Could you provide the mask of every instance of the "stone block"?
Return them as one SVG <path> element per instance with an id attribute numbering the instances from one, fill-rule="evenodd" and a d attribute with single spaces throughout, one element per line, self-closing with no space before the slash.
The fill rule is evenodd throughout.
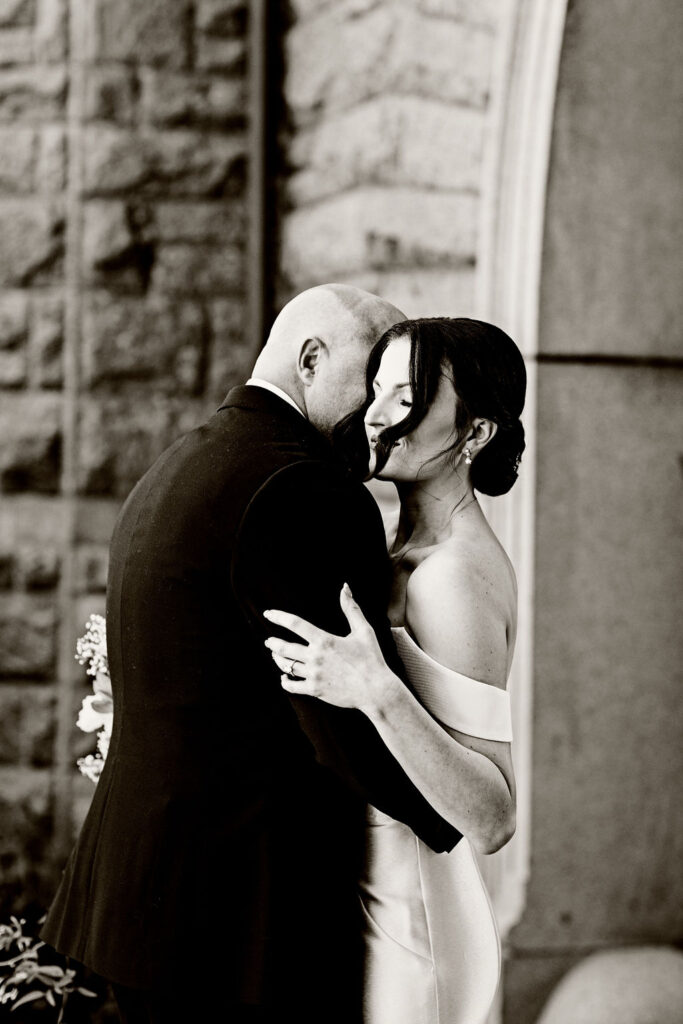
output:
<path id="1" fill-rule="evenodd" d="M 20 67 L 0 70 L 0 119 L 6 121 L 49 121 L 64 115 L 67 86 L 67 75 L 63 67 Z"/>
<path id="2" fill-rule="evenodd" d="M 75 625 L 73 640 L 73 645 L 74 652 L 78 637 L 84 634 L 87 622 L 91 614 L 98 614 L 104 617 L 106 613 L 106 598 L 104 594 L 87 594 L 78 596 L 74 602 L 73 621 Z M 74 659 L 76 671 L 74 678 L 75 683 L 80 685 L 87 690 L 91 685 L 83 667 L 77 666 Z M 75 694 L 75 708 L 79 708 L 81 698 Z"/>
<path id="3" fill-rule="evenodd" d="M 40 767 L 51 765 L 54 737 L 54 715 L 55 695 L 52 687 L 41 685 L 30 686 L 25 684 L 16 685 L 4 683 L 0 685 L 0 764 L 24 764 Z"/>
<path id="4" fill-rule="evenodd" d="M 220 403 L 230 389 L 249 378 L 257 353 L 253 340 L 245 331 L 245 300 L 222 298 L 210 302 L 209 311 L 211 330 L 211 356 L 207 389 L 209 395 L 216 404 Z"/>
<path id="5" fill-rule="evenodd" d="M 160 245 L 157 250 L 152 276 L 153 287 L 167 293 L 203 296 L 241 293 L 245 286 L 245 260 L 241 248 L 229 245 L 194 245 L 177 243 Z"/>
<path id="6" fill-rule="evenodd" d="M 0 407 L 0 490 L 6 494 L 33 491 L 45 493 L 56 493 L 59 488 L 61 464 L 60 402 L 57 398 L 43 394 L 5 394 Z"/>
<path id="7" fill-rule="evenodd" d="M 474 267 L 442 269 L 438 268 L 370 271 L 345 277 L 345 281 L 385 298 L 405 313 L 407 318 L 434 316 L 463 316 L 476 317 L 476 272 Z"/>
<path id="8" fill-rule="evenodd" d="M 14 562 L 11 555 L 0 553 L 0 591 L 11 590 L 13 585 L 13 572 Z"/>
<path id="9" fill-rule="evenodd" d="M 197 0 L 196 6 L 195 21 L 197 28 L 202 32 L 220 37 L 241 36 L 245 33 L 247 10 L 247 3 L 243 0 Z"/>
<path id="10" fill-rule="evenodd" d="M 320 14 L 324 15 L 330 8 L 337 7 L 344 17 L 356 17 L 375 7 L 380 6 L 382 0 L 290 0 L 289 6 L 292 14 L 292 21 L 297 21 Z"/>
<path id="11" fill-rule="evenodd" d="M 467 194 L 450 194 L 406 188 L 387 189 L 368 187 L 348 192 L 313 206 L 294 211 L 287 216 L 283 225 L 281 266 L 295 287 L 334 279 L 339 275 L 371 270 L 423 267 L 463 266 L 474 262 L 476 235 L 477 202 L 474 196 Z"/>
<path id="12" fill-rule="evenodd" d="M 285 38 L 286 62 L 285 97 L 295 118 L 313 118 L 320 111 L 348 107 L 378 93 L 396 93 L 429 96 L 443 102 L 460 103 L 482 108 L 487 103 L 492 56 L 493 36 L 489 32 L 455 21 L 425 16 L 409 5 L 389 6 L 374 7 L 360 16 L 346 17 L 343 7 L 330 7 L 323 15 L 302 22 L 292 28 Z"/>
<path id="13" fill-rule="evenodd" d="M 190 75 L 143 68 L 140 73 L 141 81 L 141 113 L 147 122 L 160 127 L 185 127 L 232 128 L 241 126 L 245 120 L 246 107 L 245 84 L 242 77 L 227 78 L 222 76 Z"/>
<path id="14" fill-rule="evenodd" d="M 37 145 L 36 131 L 15 125 L 11 127 L 0 127 L 0 150 L 2 157 L 0 164 L 0 191 L 7 193 L 31 193 L 34 183 L 34 167 L 36 159 Z"/>
<path id="15" fill-rule="evenodd" d="M 28 294 L 24 291 L 3 291 L 0 295 L 0 349 L 11 349 L 20 345 L 26 340 L 28 328 Z"/>
<path id="16" fill-rule="evenodd" d="M 99 291 L 89 293 L 85 300 L 84 317 L 84 377 L 91 387 L 106 381 L 129 380 L 154 381 L 155 390 L 193 394 L 201 389 L 204 371 L 206 332 L 203 310 L 192 302 L 173 302 L 153 294 L 144 299 L 124 298 Z"/>
<path id="17" fill-rule="evenodd" d="M 36 54 L 36 59 L 45 62 L 66 60 L 68 49 L 68 27 L 69 11 L 68 0 L 37 0 L 36 20 L 34 34 L 34 42 Z"/>
<path id="18" fill-rule="evenodd" d="M 60 274 L 64 247 L 64 228 L 63 211 L 59 204 L 35 200 L 4 199 L 0 201 L 0 285 L 21 286 L 31 283 L 41 283 L 53 279 Z"/>
<path id="19" fill-rule="evenodd" d="M 12 575 L 14 586 L 28 591 L 47 590 L 54 589 L 59 582 L 60 570 L 60 557 L 57 549 L 46 545 L 36 546 L 23 545 L 14 549 L 13 558 L 14 565 Z"/>
<path id="20" fill-rule="evenodd" d="M 501 15 L 501 9 L 499 0 L 417 0 L 417 8 L 426 14 L 464 22 L 468 25 L 496 29 L 500 25 Z"/>
<path id="21" fill-rule="evenodd" d="M 66 525 L 64 504 L 61 498 L 34 494 L 3 495 L 0 504 L 0 554 L 5 555 L 24 547 L 48 547 L 60 549 L 66 541 L 65 529 Z"/>
<path id="22" fill-rule="evenodd" d="M 98 269 L 114 266 L 121 262 L 127 251 L 134 243 L 135 216 L 136 204 L 111 199 L 109 200 L 91 200 L 83 204 L 83 259 L 84 269 L 91 274 Z"/>
<path id="23" fill-rule="evenodd" d="M 133 69 L 124 65 L 89 65 L 85 70 L 85 105 L 84 116 L 88 120 L 111 121 L 120 124 L 127 125 L 133 122 L 137 109 L 139 87 Z"/>
<path id="24" fill-rule="evenodd" d="M 87 544 L 81 544 L 76 551 L 76 588 L 79 593 L 102 593 L 106 590 L 108 566 L 108 549 L 107 545 Z"/>
<path id="25" fill-rule="evenodd" d="M 93 0 L 86 8 L 87 13 L 88 57 L 94 61 L 117 60 L 138 62 L 142 64 L 180 68 L 188 64 L 192 10 L 187 0 L 146 0 L 145 4 L 136 0 Z"/>
<path id="26" fill-rule="evenodd" d="M 195 36 L 195 67 L 201 71 L 219 71 L 236 73 L 243 71 L 246 58 L 246 45 L 243 38 L 223 38 L 209 34 L 197 32 Z"/>
<path id="27" fill-rule="evenodd" d="M 140 203 L 127 203 L 111 201 L 90 201 L 84 204 L 82 254 L 84 277 L 91 283 L 97 284 L 106 281 L 109 285 L 140 291 L 146 288 L 149 278 L 149 270 L 154 257 L 153 244 L 145 225 L 148 216 Z"/>
<path id="28" fill-rule="evenodd" d="M 67 148 L 65 130 L 60 126 L 52 125 L 43 128 L 40 134 L 35 178 L 37 190 L 42 193 L 57 194 L 63 191 L 66 185 Z"/>
<path id="29" fill-rule="evenodd" d="M 76 540 L 78 545 L 100 545 L 108 548 L 109 544 L 120 508 L 118 502 L 105 498 L 79 498 L 77 505 L 77 531 Z"/>
<path id="30" fill-rule="evenodd" d="M 55 668 L 57 644 L 56 640 L 57 612 L 53 601 L 49 598 L 17 593 L 4 595 L 0 610 L 0 677 L 19 677 L 42 678 L 49 677 Z"/>
<path id="31" fill-rule="evenodd" d="M 3 0 L 0 4 L 0 28 L 16 27 L 19 26 L 28 27 L 32 26 L 34 22 L 36 5 L 35 0 Z"/>
<path id="32" fill-rule="evenodd" d="M 53 896 L 59 873 L 50 859 L 50 845 L 52 838 L 51 788 L 48 770 L 13 766 L 0 769 L 0 861 L 3 867 L 0 913 L 3 921 L 10 912 L 19 913 L 28 906 L 46 907 Z"/>
<path id="33" fill-rule="evenodd" d="M 84 170 L 85 191 L 92 195 L 133 190 L 138 194 L 172 196 L 205 196 L 238 195 L 243 191 L 245 176 L 245 139 L 238 135 L 212 135 L 187 131 L 130 133 L 102 126 L 92 126 L 86 131 Z"/>
<path id="34" fill-rule="evenodd" d="M 17 388 L 21 387 L 25 384 L 27 377 L 27 359 L 25 350 L 0 350 L 0 388 Z"/>
<path id="35" fill-rule="evenodd" d="M 156 235 L 161 242 L 202 242 L 221 243 L 227 245 L 244 245 L 246 241 L 246 212 L 244 203 L 237 201 L 215 200 L 206 202 L 157 202 L 154 209 Z"/>
<path id="36" fill-rule="evenodd" d="M 46 294 L 34 298 L 32 311 L 29 344 L 29 355 L 30 377 L 32 385 L 39 388 L 60 388 L 63 378 L 63 300 L 61 296 Z"/>
<path id="37" fill-rule="evenodd" d="M 34 44 L 33 33 L 31 28 L 19 28 L 0 29 L 0 67 L 11 67 L 17 65 L 27 64 L 34 59 Z"/>
<path id="38" fill-rule="evenodd" d="M 291 204 L 298 206 L 361 184 L 413 185 L 455 190 L 477 190 L 480 185 L 484 119 L 480 111 L 417 97 L 382 96 L 374 98 L 347 111 L 330 115 L 309 128 L 295 133 L 288 156 L 293 173 L 286 184 Z"/>
<path id="39" fill-rule="evenodd" d="M 124 498 L 165 448 L 205 417 L 204 409 L 191 407 L 186 397 L 180 401 L 151 392 L 148 384 L 136 394 L 126 397 L 99 398 L 83 402 L 79 431 L 79 479 L 82 493 L 90 495 L 111 495 Z"/>

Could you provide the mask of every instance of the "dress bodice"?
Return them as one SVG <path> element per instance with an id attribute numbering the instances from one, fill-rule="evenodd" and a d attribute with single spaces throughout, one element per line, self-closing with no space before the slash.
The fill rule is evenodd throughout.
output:
<path id="1" fill-rule="evenodd" d="M 405 667 L 411 685 L 420 702 L 442 724 L 471 736 L 498 741 L 512 741 L 510 698 L 507 691 L 461 674 L 442 665 L 429 656 L 416 642 L 404 627 L 400 626 L 392 629 L 397 649 Z"/>

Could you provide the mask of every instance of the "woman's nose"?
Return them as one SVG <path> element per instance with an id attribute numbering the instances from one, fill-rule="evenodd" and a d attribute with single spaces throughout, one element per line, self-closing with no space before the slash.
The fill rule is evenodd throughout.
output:
<path id="1" fill-rule="evenodd" d="M 366 425 L 381 429 L 388 425 L 388 419 L 381 396 L 377 396 L 367 410 L 364 418 Z"/>

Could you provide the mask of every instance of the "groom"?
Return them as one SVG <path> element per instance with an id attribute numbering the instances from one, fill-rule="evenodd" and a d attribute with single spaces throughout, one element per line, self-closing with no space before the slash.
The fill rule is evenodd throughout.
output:
<path id="1" fill-rule="evenodd" d="M 247 385 L 234 388 L 211 420 L 169 447 L 133 490 L 119 516 L 112 539 L 107 600 L 107 640 L 116 716 L 109 754 L 91 808 L 42 932 L 46 942 L 112 981 L 124 1021 L 160 1024 L 174 1021 L 360 1024 L 361 911 L 355 888 L 363 851 L 363 808 L 368 801 L 407 824 L 436 851 L 451 848 L 458 834 L 424 801 L 362 713 L 285 693 L 264 640 L 272 630 L 261 614 L 269 607 L 286 607 L 337 633 L 347 632 L 339 604 L 339 589 L 347 582 L 377 632 L 387 661 L 400 673 L 386 616 L 388 567 L 380 515 L 368 491 L 345 476 L 332 457 L 327 441 L 336 422 L 363 402 L 364 370 L 369 349 L 385 329 L 404 317 L 394 306 L 354 287 L 328 284 L 302 293 L 281 311 Z"/>

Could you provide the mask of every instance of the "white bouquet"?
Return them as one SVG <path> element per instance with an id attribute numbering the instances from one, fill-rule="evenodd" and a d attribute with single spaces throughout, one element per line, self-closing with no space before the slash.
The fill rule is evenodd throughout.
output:
<path id="1" fill-rule="evenodd" d="M 77 642 L 76 660 L 82 665 L 87 665 L 86 673 L 93 677 L 93 692 L 84 698 L 77 721 L 78 728 L 85 732 L 97 732 L 97 753 L 78 759 L 77 763 L 81 773 L 95 783 L 98 781 L 108 752 L 112 729 L 113 715 L 113 705 L 111 681 L 109 676 L 106 643 L 106 624 L 103 615 L 91 614 L 86 625 L 86 632 Z"/>

